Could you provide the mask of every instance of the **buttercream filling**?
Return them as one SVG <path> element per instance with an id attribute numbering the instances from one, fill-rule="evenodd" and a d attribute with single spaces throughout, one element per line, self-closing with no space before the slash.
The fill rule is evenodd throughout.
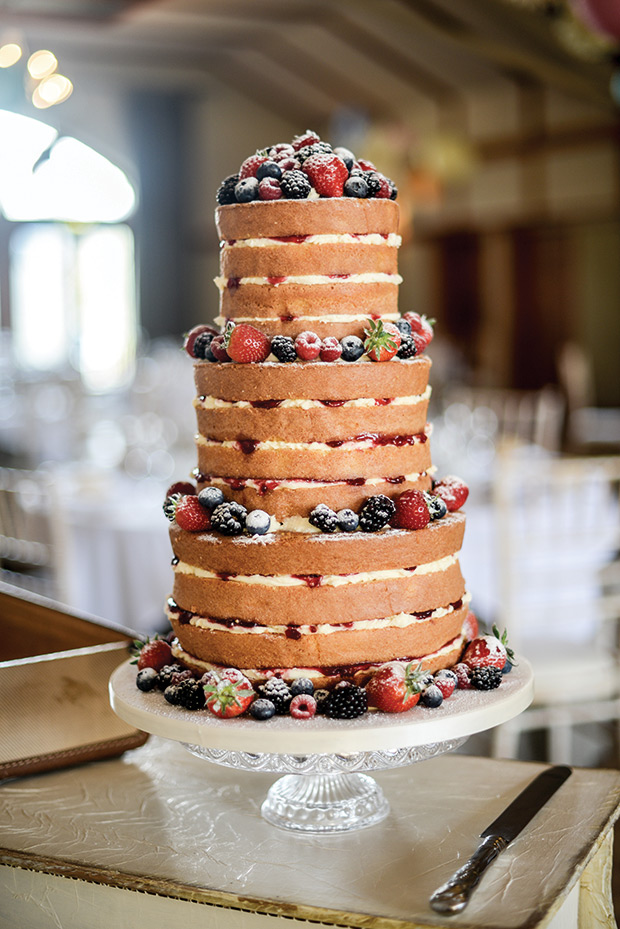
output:
<path id="1" fill-rule="evenodd" d="M 361 486 L 367 485 L 374 486 L 386 484 L 402 484 L 406 482 L 415 482 L 428 475 L 434 474 L 437 470 L 436 466 L 432 466 L 424 471 L 394 477 L 371 477 L 365 478 L 325 480 L 307 478 L 285 479 L 265 479 L 237 478 L 207 475 L 195 470 L 194 477 L 200 482 L 228 486 L 233 490 L 252 489 L 263 495 L 278 488 L 283 488 L 291 490 L 324 487 L 336 485 Z"/>
<path id="2" fill-rule="evenodd" d="M 266 237 L 230 240 L 222 240 L 219 245 L 223 248 L 266 247 L 275 247 L 294 244 L 344 244 L 385 245 L 398 248 L 402 242 L 402 237 L 394 233 L 383 235 L 379 233 L 359 234 L 345 233 L 343 234 L 315 234 L 304 236 L 272 237 Z"/>
<path id="3" fill-rule="evenodd" d="M 235 278 L 220 276 L 215 277 L 214 281 L 219 290 L 223 291 L 228 288 L 233 289 L 246 285 L 271 286 L 278 286 L 282 284 L 291 284 L 312 286 L 316 285 L 337 284 L 357 284 L 380 283 L 398 284 L 402 283 L 402 277 L 398 274 L 392 274 L 380 272 L 359 273 L 326 275 L 288 275 L 277 277 L 252 276 Z"/>
<path id="4" fill-rule="evenodd" d="M 266 440 L 260 441 L 252 439 L 226 440 L 216 440 L 197 434 L 195 438 L 197 445 L 205 447 L 217 447 L 232 448 L 250 454 L 258 450 L 279 450 L 284 449 L 327 452 L 336 448 L 341 448 L 345 450 L 359 450 L 376 447 L 394 446 L 399 447 L 423 444 L 430 433 L 430 424 L 426 424 L 424 432 L 413 435 L 400 435 L 366 434 L 325 442 L 288 442 L 277 440 Z"/>
<path id="5" fill-rule="evenodd" d="M 282 321 L 291 321 L 307 323 L 350 323 L 363 322 L 368 323 L 369 313 L 361 314 L 327 314 L 316 316 L 300 315 L 302 316 L 278 317 L 238 316 L 233 317 L 217 316 L 214 321 L 217 326 L 221 328 L 231 319 L 238 323 L 243 322 L 248 322 L 262 324 L 272 323 L 278 319 Z M 390 313 L 375 317 L 387 321 L 397 321 L 400 317 L 400 313 Z M 327 364 L 334 364 L 334 362 L 323 362 Z M 342 362 L 349 364 L 351 362 Z"/>
<path id="6" fill-rule="evenodd" d="M 395 569 L 387 569 L 350 574 L 320 575 L 263 575 L 219 574 L 181 561 L 174 565 L 174 572 L 197 577 L 222 581 L 228 583 L 235 583 L 273 587 L 301 587 L 305 586 L 336 587 L 378 581 L 411 577 L 414 572 L 416 576 L 444 572 L 458 560 L 456 554 L 451 554 L 435 561 L 409 568 Z"/>
<path id="7" fill-rule="evenodd" d="M 340 408 L 374 407 L 378 405 L 385 405 L 385 400 L 373 398 L 361 398 L 339 401 L 304 399 L 288 399 L 267 401 L 263 404 L 245 400 L 227 401 L 213 396 L 195 397 L 194 406 L 201 409 L 226 409 L 230 408 L 241 409 L 251 408 L 268 409 L 271 402 L 276 409 L 309 409 L 333 406 Z M 431 389 L 429 385 L 422 394 L 389 398 L 389 406 L 406 406 L 419 404 L 429 399 L 431 395 Z"/>
<path id="8" fill-rule="evenodd" d="M 471 598 L 467 592 L 461 600 L 453 604 L 420 614 L 402 612 L 385 618 L 337 623 L 290 625 L 280 624 L 267 626 L 249 621 L 229 619 L 220 621 L 195 614 L 189 614 L 188 623 L 197 628 L 235 635 L 261 635 L 265 634 L 289 637 L 296 640 L 307 635 L 329 635 L 333 634 L 390 629 L 404 629 L 417 624 L 424 624 L 446 616 L 468 604 Z M 168 616 L 178 616 L 181 611 L 167 608 Z"/>

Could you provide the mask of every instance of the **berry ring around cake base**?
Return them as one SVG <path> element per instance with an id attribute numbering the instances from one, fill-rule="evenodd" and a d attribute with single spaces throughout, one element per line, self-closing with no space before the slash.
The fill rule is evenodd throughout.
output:
<path id="1" fill-rule="evenodd" d="M 248 717 L 220 720 L 206 711 L 193 712 L 169 705 L 160 692 L 143 693 L 135 687 L 135 667 L 126 661 L 111 676 L 109 688 L 111 706 L 122 719 L 143 731 L 183 743 L 189 751 L 201 758 L 234 768 L 284 774 L 270 789 L 261 809 L 263 817 L 273 825 L 299 832 L 329 834 L 370 826 L 382 821 L 389 814 L 389 804 L 377 782 L 365 772 L 396 767 L 421 761 L 460 747 L 469 736 L 507 722 L 527 708 L 533 698 L 533 677 L 530 665 L 522 659 L 494 691 L 457 690 L 439 709 L 416 707 L 400 715 L 370 712 L 354 720 L 327 719 L 321 716 L 305 721 L 279 715 L 262 723 Z"/>

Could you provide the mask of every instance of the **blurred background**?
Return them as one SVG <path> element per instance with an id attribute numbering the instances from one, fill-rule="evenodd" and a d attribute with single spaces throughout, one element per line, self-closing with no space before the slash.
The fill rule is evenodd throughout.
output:
<path id="1" fill-rule="evenodd" d="M 480 621 L 509 628 L 516 646 L 539 664 L 537 706 L 512 728 L 502 727 L 498 752 L 523 751 L 522 729 L 546 733 L 545 751 L 562 762 L 574 751 L 575 730 L 587 723 L 580 755 L 589 763 L 610 756 L 620 714 L 616 623 L 620 615 L 618 484 L 620 477 L 620 8 L 616 0 L 261 0 L 3 0 L 0 11 L 0 580 L 144 633 L 162 628 L 170 552 L 161 504 L 166 486 L 187 476 L 195 464 L 192 367 L 181 349 L 183 331 L 217 316 L 218 245 L 213 220 L 215 189 L 255 148 L 288 140 L 306 128 L 373 161 L 398 184 L 402 224 L 400 307 L 436 319 L 432 379 L 433 458 L 440 474 L 457 473 L 471 485 L 463 567 Z"/>

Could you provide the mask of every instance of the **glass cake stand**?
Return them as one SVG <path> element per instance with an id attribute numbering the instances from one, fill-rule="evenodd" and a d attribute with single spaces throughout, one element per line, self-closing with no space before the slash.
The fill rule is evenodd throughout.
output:
<path id="1" fill-rule="evenodd" d="M 529 706 L 533 696 L 533 677 L 530 665 L 522 659 L 496 690 L 488 692 L 458 690 L 436 710 L 417 706 L 403 714 L 368 713 L 356 720 L 332 720 L 321 716 L 305 721 L 282 715 L 261 723 L 247 716 L 222 721 L 207 712 L 193 712 L 169 705 L 159 691 L 144 694 L 135 687 L 135 666 L 126 661 L 111 675 L 109 687 L 111 707 L 122 719 L 141 730 L 182 743 L 192 754 L 215 763 L 241 770 L 283 774 L 271 787 L 261 807 L 262 817 L 275 826 L 303 833 L 338 833 L 370 826 L 382 821 L 389 813 L 389 804 L 377 782 L 365 772 L 394 768 L 421 761 L 458 748 L 469 736 L 508 721 Z"/>

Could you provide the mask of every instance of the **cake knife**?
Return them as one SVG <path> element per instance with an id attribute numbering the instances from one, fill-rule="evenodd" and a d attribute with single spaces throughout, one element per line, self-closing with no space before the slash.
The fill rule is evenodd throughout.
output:
<path id="1" fill-rule="evenodd" d="M 554 766 L 539 774 L 491 824 L 480 834 L 481 842 L 474 853 L 463 866 L 455 872 L 449 880 L 436 890 L 430 898 L 430 904 L 433 910 L 444 915 L 451 915 L 461 912 L 466 906 L 473 891 L 479 882 L 486 868 L 528 824 L 571 774 L 571 768 L 564 766 Z"/>

